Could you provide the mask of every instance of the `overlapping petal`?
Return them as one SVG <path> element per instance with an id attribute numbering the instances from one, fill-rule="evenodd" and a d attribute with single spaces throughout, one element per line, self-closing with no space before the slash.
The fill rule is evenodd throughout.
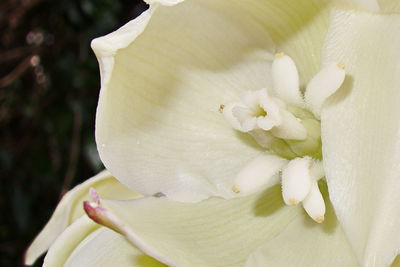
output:
<path id="1" fill-rule="evenodd" d="M 275 186 L 263 193 L 254 194 L 248 197 L 237 198 L 228 200 L 220 198 L 211 198 L 198 203 L 183 203 L 172 201 L 166 198 L 146 198 L 130 201 L 103 201 L 104 206 L 108 209 L 129 227 L 132 233 L 129 238 L 138 247 L 151 256 L 171 266 L 242 266 L 251 252 L 268 240 L 279 234 L 295 217 L 302 212 L 300 208 L 290 208 L 283 205 L 279 186 Z"/>
<path id="2" fill-rule="evenodd" d="M 306 81 L 318 70 L 319 52 L 328 21 L 327 1 L 222 1 L 199 0 L 183 2 L 173 7 L 154 5 L 140 17 L 111 35 L 95 40 L 92 45 L 100 61 L 102 76 L 102 85 L 96 123 L 96 138 L 101 158 L 108 169 L 126 185 L 144 194 L 150 195 L 161 191 L 170 198 L 195 202 L 213 195 L 228 197 L 232 196 L 230 189 L 235 175 L 245 163 L 259 153 L 259 149 L 254 142 L 233 131 L 218 111 L 221 104 L 237 101 L 244 90 L 257 90 L 272 84 L 269 75 L 271 54 L 275 49 L 275 45 L 299 62 L 300 76 Z"/>
<path id="3" fill-rule="evenodd" d="M 400 239 L 398 228 L 400 224 L 400 134 L 399 106 L 400 100 L 400 15 L 383 15 L 345 11 L 335 11 L 333 16 L 323 56 L 324 61 L 342 60 L 346 63 L 348 75 L 344 86 L 332 99 L 322 112 L 322 133 L 324 165 L 332 202 L 340 222 L 352 245 L 360 263 L 364 266 L 389 266 L 399 251 Z"/>
<path id="4" fill-rule="evenodd" d="M 146 255 L 132 245 L 122 236 L 109 229 L 96 224 L 84 215 L 78 219 L 72 224 L 66 228 L 64 232 L 57 238 L 45 257 L 43 267 L 67 266 L 104 267 L 116 266 L 121 267 L 159 267 L 166 266 Z"/>
<path id="5" fill-rule="evenodd" d="M 128 240 L 147 254 L 171 266 L 245 266 L 299 266 L 357 266 L 357 260 L 334 214 L 332 207 L 328 205 L 327 222 L 323 224 L 315 225 L 300 207 L 289 207 L 282 204 L 281 194 L 279 186 L 275 186 L 264 192 L 245 197 L 227 200 L 219 198 L 211 198 L 198 203 L 183 203 L 172 201 L 166 198 L 155 198 L 151 197 L 128 201 L 102 201 L 104 207 L 120 220 L 120 224 Z M 326 185 L 322 183 L 322 190 L 326 196 Z"/>
<path id="6" fill-rule="evenodd" d="M 88 200 L 89 196 L 88 197 L 89 188 L 93 187 L 106 199 L 131 199 L 139 197 L 140 195 L 128 189 L 113 177 L 112 177 L 108 171 L 104 171 L 89 179 L 83 183 L 77 186 L 66 194 L 59 203 L 54 213 L 47 224 L 35 239 L 27 251 L 25 257 L 25 263 L 28 265 L 32 265 L 37 258 L 47 250 L 61 233 L 70 225 L 84 214 L 82 207 L 82 203 L 84 200 Z"/>
<path id="7" fill-rule="evenodd" d="M 165 267 L 167 266 L 146 255 L 131 244 L 121 235 L 107 228 L 100 228 L 89 235 L 79 244 L 67 259 L 63 266 L 68 267 L 84 266 L 85 267 L 108 267 L 112 266 L 121 267 Z"/>

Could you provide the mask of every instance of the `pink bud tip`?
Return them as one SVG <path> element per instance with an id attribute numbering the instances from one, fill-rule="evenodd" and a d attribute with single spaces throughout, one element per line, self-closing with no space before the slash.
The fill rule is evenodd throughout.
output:
<path id="1" fill-rule="evenodd" d="M 95 203 L 100 204 L 100 198 L 98 194 L 94 188 L 92 186 L 89 190 L 89 194 L 92 199 Z"/>

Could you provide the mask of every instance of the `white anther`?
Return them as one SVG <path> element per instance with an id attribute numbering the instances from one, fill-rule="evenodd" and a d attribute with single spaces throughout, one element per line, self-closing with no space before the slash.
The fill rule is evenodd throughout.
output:
<path id="1" fill-rule="evenodd" d="M 282 193 L 284 201 L 288 205 L 296 205 L 305 199 L 309 192 L 311 187 L 311 179 L 309 171 L 311 161 L 312 161 L 310 157 L 305 157 L 303 158 L 296 158 L 290 161 L 287 165 L 282 171 Z"/>
<path id="2" fill-rule="evenodd" d="M 306 90 L 305 95 L 305 100 L 307 105 L 317 118 L 320 118 L 320 115 L 322 106 L 328 97 L 332 95 L 342 84 L 345 78 L 345 66 L 343 62 L 339 62 L 327 66 L 320 70 L 312 79 L 309 83 Z"/>
<path id="3" fill-rule="evenodd" d="M 284 139 L 299 140 L 303 140 L 307 138 L 307 131 L 306 129 L 300 121 L 300 120 L 296 118 L 293 114 L 287 111 L 282 109 L 281 112 L 282 123 L 280 125 L 273 128 L 271 130 L 272 135 L 276 136 L 276 137 Z"/>
<path id="4" fill-rule="evenodd" d="M 270 185 L 269 183 L 274 175 L 277 174 L 282 167 L 287 161 L 287 160 L 272 154 L 263 153 L 252 160 L 244 166 L 238 174 L 234 182 L 232 189 L 232 191 L 238 194 L 245 195 L 253 193 L 260 190 L 264 189 Z"/>
<path id="5" fill-rule="evenodd" d="M 313 181 L 310 192 L 309 193 L 302 203 L 304 208 L 309 216 L 315 221 L 319 223 L 323 222 L 324 221 L 325 209 L 325 205 L 324 200 L 318 186 L 318 183 L 315 181 Z"/>
<path id="6" fill-rule="evenodd" d="M 275 58 L 272 64 L 272 76 L 273 88 L 276 95 L 278 97 L 287 103 L 297 106 L 302 107 L 304 106 L 304 101 L 301 94 L 299 87 L 299 77 L 297 69 L 295 64 L 293 60 L 288 56 L 282 53 L 275 54 Z"/>

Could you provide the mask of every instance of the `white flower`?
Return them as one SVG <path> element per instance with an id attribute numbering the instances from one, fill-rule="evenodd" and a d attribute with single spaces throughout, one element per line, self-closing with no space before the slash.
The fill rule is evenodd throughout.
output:
<path id="1" fill-rule="evenodd" d="M 388 266 L 398 253 L 400 242 L 398 227 L 400 223 L 400 153 L 398 112 L 400 103 L 399 76 L 400 17 L 397 1 L 382 1 L 382 10 L 394 13 L 389 15 L 345 8 L 331 9 L 332 3 L 324 1 L 267 1 L 162 0 L 150 2 L 150 9 L 117 31 L 94 41 L 93 46 L 101 67 L 102 84 L 96 122 L 96 138 L 100 155 L 107 169 L 124 184 L 147 197 L 125 201 L 106 200 L 100 189 L 101 205 L 86 204 L 91 217 L 107 214 L 100 222 L 124 234 L 132 244 L 154 258 L 173 266 Z M 88 222 L 87 217 L 59 225 L 56 221 L 64 217 L 58 213 L 40 236 L 43 242 L 34 242 L 28 255 L 29 262 L 52 244 L 45 261 L 46 266 L 107 266 L 107 259 L 113 259 L 121 266 L 132 266 L 126 240 L 104 228 L 94 232 L 94 223 Z M 306 89 L 304 106 L 299 101 L 303 95 L 289 93 L 293 86 L 277 86 L 272 81 L 272 58 L 276 50 L 285 51 L 298 65 L 300 86 L 311 80 L 307 88 L 313 87 L 312 76 L 332 63 L 345 62 L 348 76 L 342 88 L 322 105 L 323 101 L 335 88 L 325 88 L 323 95 Z M 260 167 L 266 172 L 282 171 L 284 198 L 289 203 L 293 192 L 312 218 L 320 220 L 322 199 L 315 181 L 306 179 L 319 176 L 318 158 L 322 158 L 331 200 L 338 219 L 328 201 L 326 186 L 322 181 L 319 185 L 327 207 L 324 224 L 316 224 L 310 220 L 301 207 L 284 207 L 280 185 L 239 198 L 231 189 L 237 176 L 259 157 L 270 165 L 259 164 L 249 172 Z M 257 115 L 255 127 L 245 133 L 235 131 L 218 111 L 221 104 L 238 103 L 248 110 L 255 106 L 241 102 L 240 97 L 247 91 L 255 91 L 269 87 L 266 113 L 278 111 L 271 121 L 269 130 L 263 130 L 257 119 L 269 114 L 256 113 L 244 118 L 233 127 L 239 129 Z M 282 139 L 276 132 L 286 124 L 285 111 L 302 120 L 302 125 L 308 132 L 305 140 Z M 376 11 L 377 4 L 373 1 L 363 1 L 366 7 Z M 293 170 L 302 170 L 299 181 L 293 179 Z M 320 134 L 322 142 L 322 155 L 313 154 L 320 145 Z M 53 242 L 57 234 L 70 223 L 69 227 Z M 161 192 L 167 197 L 150 197 Z M 307 190 L 298 190 L 297 182 Z M 321 133 L 318 120 L 321 116 Z M 266 104 L 265 98 L 258 103 Z"/>

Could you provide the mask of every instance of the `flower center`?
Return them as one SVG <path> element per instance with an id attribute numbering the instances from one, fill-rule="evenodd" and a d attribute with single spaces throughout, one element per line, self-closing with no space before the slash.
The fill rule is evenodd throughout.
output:
<path id="1" fill-rule="evenodd" d="M 267 111 L 263 109 L 259 104 L 256 108 L 256 109 L 253 114 L 253 116 L 258 118 L 259 117 L 266 117 L 268 115 Z"/>
<path id="2" fill-rule="evenodd" d="M 272 63 L 272 72 L 273 90 L 264 89 L 245 92 L 240 101 L 220 106 L 220 110 L 226 120 L 234 129 L 251 135 L 258 144 L 266 150 L 257 157 L 249 162 L 239 171 L 232 187 L 232 191 L 236 194 L 245 195 L 262 189 L 268 186 L 270 179 L 276 174 L 281 173 L 282 193 L 285 203 L 292 206 L 302 203 L 305 210 L 314 221 L 320 223 L 324 220 L 325 204 L 318 186 L 318 180 L 324 177 L 320 124 L 319 118 L 322 105 L 326 98 L 339 88 L 344 79 L 344 63 L 337 63 L 330 65 L 323 69 L 312 79 L 307 88 L 305 95 L 300 91 L 297 69 L 292 59 L 280 52 Z"/>

